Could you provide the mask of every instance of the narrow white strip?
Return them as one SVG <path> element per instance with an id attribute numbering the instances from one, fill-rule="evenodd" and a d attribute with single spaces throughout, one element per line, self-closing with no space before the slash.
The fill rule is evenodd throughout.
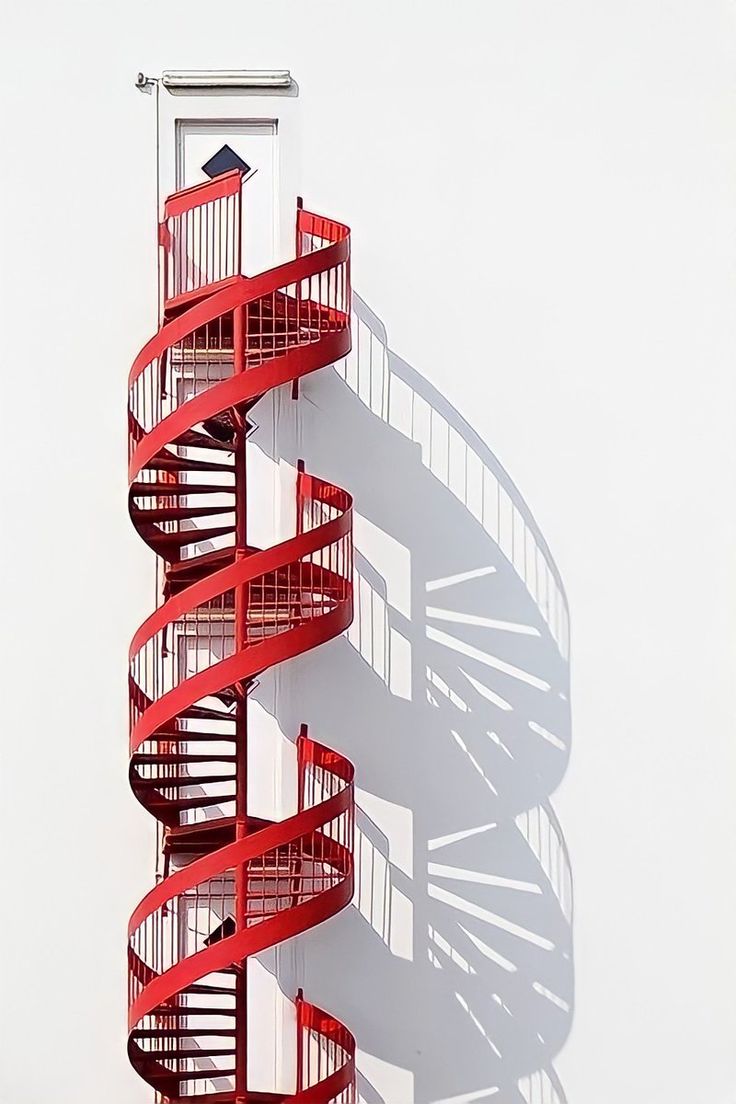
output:
<path id="1" fill-rule="evenodd" d="M 570 1012 L 570 1004 L 558 996 L 548 989 L 543 986 L 538 982 L 534 982 L 532 988 L 538 993 L 547 999 L 562 1010 L 566 1012 Z"/>
<path id="2" fill-rule="evenodd" d="M 450 844 L 487 831 L 496 827 L 496 822 L 460 831 L 432 839 L 428 841 L 428 850 L 432 851 Z"/>
<path id="3" fill-rule="evenodd" d="M 441 888 L 430 884 L 429 889 L 429 896 L 493 926 L 527 942 L 546 950 L 554 949 L 554 943 L 547 939 L 521 926 L 514 923 Z"/>
<path id="4" fill-rule="evenodd" d="M 512 705 L 507 701 L 477 680 L 462 668 L 458 668 L 461 674 L 465 677 L 481 696 L 504 711 L 513 711 Z"/>
<path id="5" fill-rule="evenodd" d="M 455 651 L 477 660 L 483 664 L 546 692 L 550 690 L 550 684 L 517 667 L 469 645 L 446 633 L 431 627 L 427 627 L 426 634 L 428 638 Z"/>
<path id="6" fill-rule="evenodd" d="M 458 1002 L 467 1014 L 479 1032 L 489 1045 L 499 1059 L 502 1058 L 501 1052 L 488 1034 L 480 1021 L 473 1012 L 465 998 L 459 992 L 455 992 L 455 996 Z"/>
<path id="7" fill-rule="evenodd" d="M 455 730 L 451 730 L 451 733 L 457 743 L 466 755 L 477 772 L 483 779 L 485 783 L 494 795 L 498 796 L 498 791 L 490 780 L 477 760 L 469 750 L 466 744 Z"/>
<path id="8" fill-rule="evenodd" d="M 539 895 L 542 891 L 538 884 L 525 881 L 517 880 L 452 866 L 435 863 L 428 863 L 428 874 L 455 880 L 516 890 L 522 892 Z"/>
<path id="9" fill-rule="evenodd" d="M 561 751 L 566 749 L 566 744 L 558 737 L 551 732 L 540 725 L 536 722 L 530 721 L 527 726 L 534 732 Z"/>
<path id="10" fill-rule="evenodd" d="M 493 566 L 485 567 L 441 578 L 427 582 L 425 591 L 429 592 L 437 590 L 480 577 L 495 573 L 497 569 Z"/>
<path id="11" fill-rule="evenodd" d="M 492 948 L 482 940 L 461 925 L 458 925 L 463 932 L 479 951 L 487 958 L 503 969 L 508 972 L 516 972 L 517 968 L 516 965 Z"/>
<path id="12" fill-rule="evenodd" d="M 426 612 L 427 616 L 435 619 L 474 626 L 501 630 L 507 632 L 531 636 L 539 637 L 540 633 L 535 627 L 519 623 L 510 622 L 434 607 L 427 607 Z"/>

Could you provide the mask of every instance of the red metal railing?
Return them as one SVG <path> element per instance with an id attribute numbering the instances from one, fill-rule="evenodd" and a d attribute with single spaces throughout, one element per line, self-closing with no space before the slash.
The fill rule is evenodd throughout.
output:
<path id="1" fill-rule="evenodd" d="M 240 224 L 241 216 L 241 174 L 235 169 L 210 181 L 182 191 L 169 198 L 164 206 L 164 218 L 159 227 L 159 240 L 164 249 L 162 270 L 164 300 L 169 304 L 181 305 L 201 293 L 238 276 L 242 269 Z"/>
<path id="2" fill-rule="evenodd" d="M 240 174 L 233 172 L 169 198 L 159 232 L 163 253 L 164 313 L 160 330 L 137 357 L 130 375 L 130 512 L 134 525 L 162 563 L 161 603 L 132 639 L 130 654 L 131 787 L 159 824 L 163 877 L 134 911 L 129 928 L 129 1055 L 136 1069 L 168 1104 L 201 1100 L 220 1104 L 292 1100 L 299 1104 L 355 1101 L 354 1040 L 345 1026 L 296 996 L 295 1085 L 289 1094 L 254 1092 L 248 1081 L 247 958 L 322 921 L 346 905 L 353 895 L 353 769 L 347 760 L 300 733 L 296 743 L 297 807 L 293 815 L 273 824 L 253 817 L 247 809 L 248 692 L 259 673 L 341 633 L 352 620 L 352 501 L 347 492 L 301 470 L 296 475 L 296 535 L 266 550 L 247 543 L 245 442 L 250 408 L 269 390 L 333 362 L 350 347 L 349 231 L 343 225 L 298 209 L 296 260 L 249 279 L 240 274 Z"/>

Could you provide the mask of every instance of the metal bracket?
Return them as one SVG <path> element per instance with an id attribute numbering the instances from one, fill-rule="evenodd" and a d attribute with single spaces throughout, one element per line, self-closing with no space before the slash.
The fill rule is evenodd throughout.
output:
<path id="1" fill-rule="evenodd" d="M 140 72 L 137 75 L 135 82 L 135 87 L 142 92 L 150 94 L 158 82 L 158 78 L 147 77 L 144 73 Z"/>

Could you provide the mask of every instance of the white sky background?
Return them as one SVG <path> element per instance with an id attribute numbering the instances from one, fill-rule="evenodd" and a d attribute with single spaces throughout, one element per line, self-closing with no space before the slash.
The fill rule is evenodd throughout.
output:
<path id="1" fill-rule="evenodd" d="M 125 384 L 130 361 L 154 328 L 155 268 L 153 102 L 133 89 L 135 74 L 170 68 L 290 67 L 302 89 L 304 196 L 354 227 L 354 285 L 388 325 L 393 346 L 441 390 L 497 453 L 533 509 L 568 586 L 573 626 L 574 757 L 555 804 L 570 847 L 576 890 L 576 1012 L 571 1038 L 556 1064 L 571 1104 L 735 1102 L 736 856 L 736 646 L 736 14 L 727 0 L 536 0 L 236 2 L 10 3 L 3 4 L 1 141 L 2 489 L 2 945 L 0 1104 L 134 1104 L 150 1096 L 128 1066 L 124 1051 L 125 935 L 128 914 L 152 882 L 153 830 L 127 788 L 125 659 L 129 637 L 151 607 L 152 561 L 128 522 L 125 504 Z M 454 289 L 439 330 L 432 322 L 439 286 Z"/>

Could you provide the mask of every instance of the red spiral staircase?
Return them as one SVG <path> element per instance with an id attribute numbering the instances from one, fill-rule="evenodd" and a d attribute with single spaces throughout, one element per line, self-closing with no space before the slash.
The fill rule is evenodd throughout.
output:
<path id="1" fill-rule="evenodd" d="M 159 823 L 164 874 L 134 912 L 129 925 L 129 1056 L 134 1067 L 166 1104 L 323 1104 L 355 1101 L 355 1041 L 346 1027 L 297 995 L 294 1091 L 254 1091 L 249 1087 L 248 958 L 318 924 L 347 905 L 353 896 L 353 767 L 345 758 L 310 739 L 304 726 L 296 741 L 298 796 L 294 815 L 275 823 L 248 814 L 248 693 L 261 672 L 340 634 L 352 620 L 352 499 L 344 490 L 297 470 L 295 536 L 267 549 L 254 548 L 247 540 L 246 440 L 251 409 L 268 390 L 289 383 L 296 399 L 299 377 L 339 360 L 350 348 L 349 229 L 297 208 L 296 259 L 251 278 L 241 275 L 241 174 L 235 170 L 168 198 L 158 235 L 163 251 L 163 323 L 135 360 L 129 380 L 130 516 L 139 534 L 160 559 L 161 601 L 132 640 L 130 651 L 130 780 L 135 796 Z"/>

